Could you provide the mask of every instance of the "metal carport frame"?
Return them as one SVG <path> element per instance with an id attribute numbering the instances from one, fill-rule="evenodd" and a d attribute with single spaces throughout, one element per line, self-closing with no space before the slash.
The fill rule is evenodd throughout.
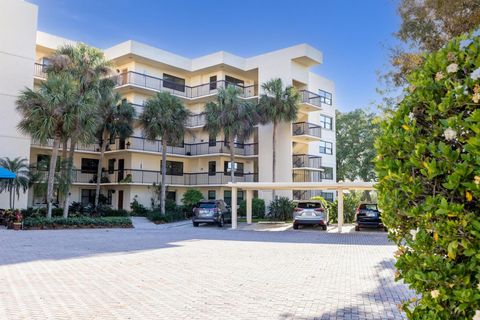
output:
<path id="1" fill-rule="evenodd" d="M 341 182 L 337 183 L 315 182 L 259 182 L 249 183 L 243 182 L 233 183 L 229 182 L 227 186 L 231 188 L 232 196 L 232 201 L 231 205 L 232 209 L 232 229 L 236 229 L 238 225 L 237 204 L 237 191 L 241 189 L 246 191 L 246 204 L 247 224 L 252 224 L 252 205 L 253 191 L 256 190 L 323 190 L 337 191 L 338 207 L 338 232 L 341 233 L 344 219 L 343 210 L 343 192 L 347 190 L 374 190 L 374 182 Z"/>

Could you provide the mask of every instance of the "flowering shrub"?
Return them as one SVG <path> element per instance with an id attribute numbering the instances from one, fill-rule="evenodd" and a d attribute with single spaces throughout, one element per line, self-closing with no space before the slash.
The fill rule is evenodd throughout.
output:
<path id="1" fill-rule="evenodd" d="M 382 123 L 382 132 L 376 142 L 377 153 L 376 166 L 378 177 L 379 204 L 384 210 L 382 217 L 389 230 L 389 236 L 400 247 L 396 253 L 397 279 L 402 279 L 420 295 L 403 303 L 402 308 L 410 319 L 480 319 L 480 244 L 480 31 L 454 39 L 441 50 L 426 57 L 423 66 L 408 76 L 410 85 L 396 111 Z"/>

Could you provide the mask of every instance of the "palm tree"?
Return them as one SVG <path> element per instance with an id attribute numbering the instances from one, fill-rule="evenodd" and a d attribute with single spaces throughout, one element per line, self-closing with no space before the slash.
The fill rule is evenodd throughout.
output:
<path id="1" fill-rule="evenodd" d="M 297 118 L 300 96 L 293 86 L 284 87 L 281 78 L 276 78 L 262 84 L 262 88 L 264 92 L 259 99 L 258 111 L 261 117 L 261 123 L 264 124 L 273 123 L 272 142 L 272 182 L 276 182 L 276 177 L 275 173 L 276 169 L 276 135 L 277 127 L 280 122 L 292 122 Z M 273 198 L 275 198 L 275 191 L 273 190 Z"/>
<path id="2" fill-rule="evenodd" d="M 231 178 L 231 182 L 235 182 L 235 138 L 243 141 L 249 138 L 253 133 L 257 120 L 257 115 L 252 104 L 240 98 L 240 89 L 230 84 L 226 89 L 220 88 L 217 97 L 217 101 L 207 103 L 205 110 L 206 124 L 205 128 L 211 136 L 216 136 L 222 132 L 228 144 L 230 153 Z"/>
<path id="3" fill-rule="evenodd" d="M 41 83 L 38 90 L 27 89 L 22 92 L 16 102 L 18 111 L 22 115 L 22 119 L 18 125 L 19 130 L 23 133 L 31 136 L 33 140 L 46 144 L 49 138 L 53 138 L 53 144 L 49 167 L 47 198 L 48 207 L 47 218 L 51 218 L 55 175 L 59 147 L 65 132 L 70 132 L 74 126 L 74 117 L 70 111 L 72 105 L 76 103 L 78 98 L 75 84 L 73 78 L 69 75 L 51 75 L 45 81 Z"/>
<path id="4" fill-rule="evenodd" d="M 15 193 L 18 199 L 20 195 L 20 190 L 22 190 L 24 194 L 28 188 L 29 184 L 29 168 L 26 157 L 22 159 L 19 157 L 12 159 L 7 157 L 0 159 L 0 166 L 16 174 L 16 178 L 10 179 L 0 180 L 0 192 L 7 191 L 9 192 L 9 201 L 10 209 L 15 209 Z"/>
<path id="5" fill-rule="evenodd" d="M 75 45 L 65 45 L 56 50 L 54 54 L 50 57 L 51 63 L 47 69 L 47 77 L 51 74 L 68 74 L 74 77 L 76 80 L 78 99 L 76 104 L 72 105 L 71 113 L 75 116 L 75 123 L 70 132 L 65 132 L 65 138 L 70 140 L 70 149 L 68 155 L 68 160 L 66 170 L 66 181 L 70 181 L 73 169 L 73 159 L 74 153 L 77 143 L 89 143 L 94 141 L 95 135 L 95 131 L 98 126 L 96 117 L 90 117 L 94 112 L 95 107 L 100 97 L 99 86 L 101 79 L 110 75 L 111 71 L 112 63 L 106 59 L 102 51 L 84 44 L 80 43 Z M 69 190 L 70 186 L 67 186 L 64 202 L 64 217 L 68 217 L 68 207 L 70 194 Z"/>
<path id="6" fill-rule="evenodd" d="M 135 115 L 135 111 L 131 104 L 123 101 L 121 95 L 114 91 L 115 83 L 113 80 L 107 78 L 102 80 L 100 86 L 100 100 L 96 111 L 96 115 L 98 122 L 97 136 L 100 143 L 100 157 L 97 175 L 95 203 L 95 208 L 97 209 L 99 200 L 102 169 L 102 165 L 105 153 L 108 143 L 110 137 L 118 137 L 124 139 L 133 133 L 133 122 Z"/>
<path id="7" fill-rule="evenodd" d="M 186 123 L 190 112 L 185 108 L 180 99 L 167 92 L 159 92 L 153 97 L 147 100 L 143 112 L 140 117 L 140 121 L 144 131 L 144 136 L 149 140 L 154 140 L 161 137 L 162 145 L 162 166 L 161 170 L 162 176 L 160 200 L 161 204 L 161 213 L 165 214 L 166 181 L 167 143 L 176 144 L 182 141 L 184 136 Z"/>

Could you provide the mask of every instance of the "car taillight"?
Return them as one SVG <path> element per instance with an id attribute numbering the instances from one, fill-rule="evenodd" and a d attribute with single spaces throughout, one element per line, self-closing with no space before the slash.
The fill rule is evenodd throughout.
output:
<path id="1" fill-rule="evenodd" d="M 358 207 L 356 210 L 356 211 L 357 216 L 360 212 L 360 209 Z"/>
<path id="2" fill-rule="evenodd" d="M 300 208 L 299 208 L 295 208 L 294 211 L 296 212 L 300 212 L 304 210 Z"/>
<path id="3" fill-rule="evenodd" d="M 322 208 L 317 208 L 315 209 L 314 210 L 314 211 L 319 212 L 324 212 L 324 209 Z"/>

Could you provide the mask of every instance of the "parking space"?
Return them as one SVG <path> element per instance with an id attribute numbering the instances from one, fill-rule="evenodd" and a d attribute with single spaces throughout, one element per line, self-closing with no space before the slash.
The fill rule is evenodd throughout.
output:
<path id="1" fill-rule="evenodd" d="M 393 255 L 395 248 L 387 239 L 384 232 L 355 232 L 339 234 L 332 229 L 327 232 L 310 228 L 298 230 L 285 229 L 281 232 L 256 232 L 241 223 L 238 230 L 208 226 L 193 227 L 190 222 L 162 225 L 154 225 L 137 218 L 135 229 L 27 231 L 19 232 L 0 229 L 0 319 L 334 319 L 404 319 L 395 306 L 402 300 L 410 297 L 411 293 L 403 284 L 394 282 Z M 282 226 L 269 226 L 270 231 L 281 231 Z"/>

